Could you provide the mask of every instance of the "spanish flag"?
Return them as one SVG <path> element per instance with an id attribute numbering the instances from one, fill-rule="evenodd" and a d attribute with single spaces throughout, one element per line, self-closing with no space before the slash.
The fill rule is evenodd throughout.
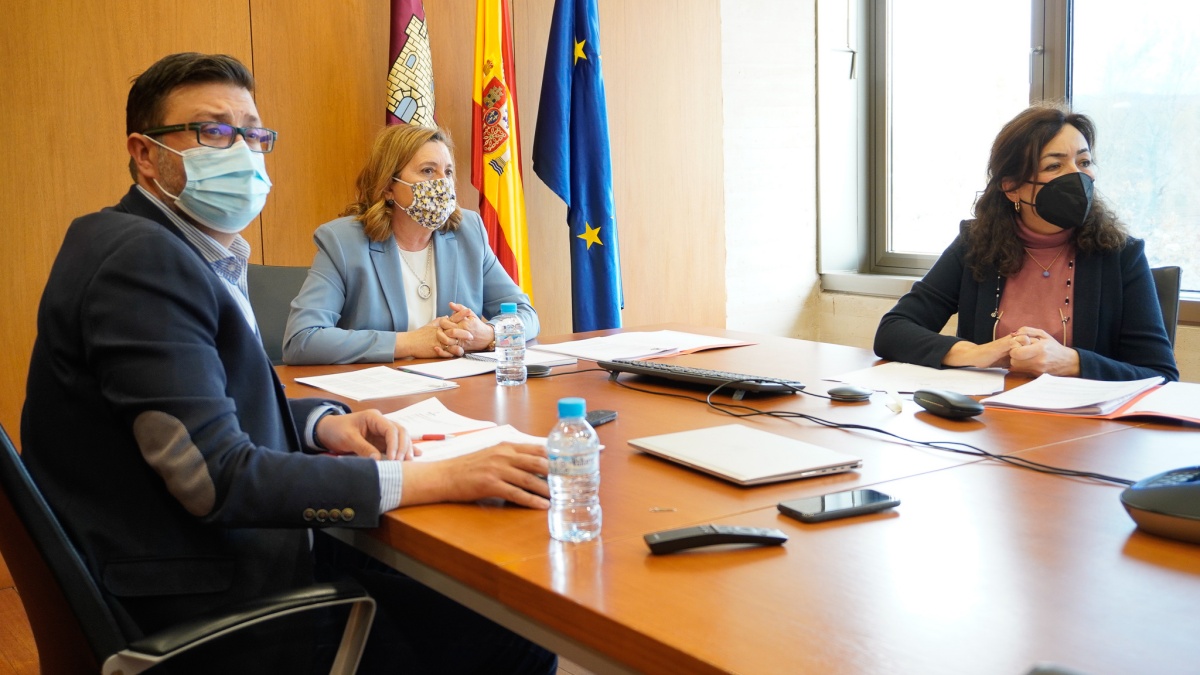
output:
<path id="1" fill-rule="evenodd" d="M 515 95 L 516 88 L 509 0 L 477 0 L 475 66 L 473 94 L 472 183 L 480 192 L 480 211 L 492 248 L 503 267 L 526 294 L 532 297 L 525 209 L 520 159 L 519 128 Z"/>

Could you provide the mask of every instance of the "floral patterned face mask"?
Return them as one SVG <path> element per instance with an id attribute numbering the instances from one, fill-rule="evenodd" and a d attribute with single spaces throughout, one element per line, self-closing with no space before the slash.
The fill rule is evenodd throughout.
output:
<path id="1" fill-rule="evenodd" d="M 394 181 L 410 186 L 414 202 L 408 207 L 403 209 L 415 222 L 430 230 L 436 230 L 442 226 L 457 207 L 454 179 L 448 177 L 413 183 L 409 183 L 393 176 Z"/>

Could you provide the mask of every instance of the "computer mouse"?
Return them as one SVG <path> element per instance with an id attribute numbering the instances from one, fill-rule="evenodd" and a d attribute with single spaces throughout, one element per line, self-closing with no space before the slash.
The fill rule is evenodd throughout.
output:
<path id="1" fill-rule="evenodd" d="M 984 410 L 984 405 L 972 398 L 954 391 L 938 389 L 921 389 L 913 393 L 913 401 L 932 414 L 951 419 L 961 419 L 981 414 Z"/>
<path id="2" fill-rule="evenodd" d="M 542 365 L 527 365 L 527 376 L 531 378 L 544 377 L 549 375 L 551 370 L 550 366 Z"/>
<path id="3" fill-rule="evenodd" d="M 1140 529 L 1156 535 L 1200 544 L 1200 465 L 1163 472 L 1137 482 L 1122 492 L 1121 500 L 1125 508 Z"/>
<path id="4" fill-rule="evenodd" d="M 830 388 L 826 393 L 832 400 L 846 402 L 857 402 L 869 400 L 873 392 L 871 389 L 854 385 L 845 384 L 847 385 L 840 385 Z"/>

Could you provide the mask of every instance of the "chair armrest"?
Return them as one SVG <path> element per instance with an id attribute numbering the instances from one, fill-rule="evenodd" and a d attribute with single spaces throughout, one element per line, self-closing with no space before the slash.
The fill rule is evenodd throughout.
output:
<path id="1" fill-rule="evenodd" d="M 350 580 L 330 583 L 321 583 L 260 598 L 222 611 L 196 618 L 131 642 L 126 649 L 108 658 L 102 672 L 136 673 L 206 642 L 253 625 L 291 614 L 346 604 L 358 605 L 348 621 L 337 663 L 351 663 L 348 672 L 354 672 L 374 616 L 375 602 L 360 585 Z M 343 653 L 348 647 L 356 652 L 348 655 Z"/>

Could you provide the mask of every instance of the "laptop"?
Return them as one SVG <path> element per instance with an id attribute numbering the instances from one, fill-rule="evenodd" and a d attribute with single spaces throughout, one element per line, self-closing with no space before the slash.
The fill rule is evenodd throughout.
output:
<path id="1" fill-rule="evenodd" d="M 675 462 L 743 486 L 749 486 L 843 472 L 861 467 L 861 458 L 740 424 L 720 426 L 634 439 L 628 442 L 643 452 Z"/>

